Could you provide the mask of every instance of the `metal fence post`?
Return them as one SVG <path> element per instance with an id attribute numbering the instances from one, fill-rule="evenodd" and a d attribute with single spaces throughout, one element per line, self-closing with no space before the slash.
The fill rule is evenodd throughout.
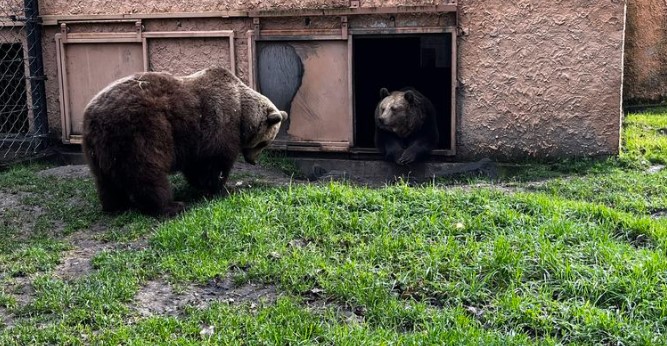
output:
<path id="1" fill-rule="evenodd" d="M 49 130 L 48 119 L 46 104 L 45 77 L 43 64 L 42 43 L 42 29 L 41 18 L 39 18 L 39 11 L 38 0 L 24 0 L 25 22 L 24 28 L 27 36 L 29 76 L 34 122 L 34 136 L 38 138 L 37 149 L 43 149 L 46 144 Z"/>

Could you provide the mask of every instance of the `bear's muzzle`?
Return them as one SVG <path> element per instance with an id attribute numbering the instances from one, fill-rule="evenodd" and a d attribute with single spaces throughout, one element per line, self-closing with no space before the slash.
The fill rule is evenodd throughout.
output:
<path id="1" fill-rule="evenodd" d="M 252 165 L 256 165 L 257 161 L 258 161 L 259 155 L 261 152 L 261 150 L 257 150 L 253 148 L 249 149 L 244 149 L 242 152 L 245 161 L 250 164 Z"/>

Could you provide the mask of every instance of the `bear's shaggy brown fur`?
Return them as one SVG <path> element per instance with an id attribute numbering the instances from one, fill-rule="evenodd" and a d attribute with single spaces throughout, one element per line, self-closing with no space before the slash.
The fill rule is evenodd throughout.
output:
<path id="1" fill-rule="evenodd" d="M 178 77 L 167 73 L 153 72 L 138 73 L 114 82 L 96 95 L 87 106 L 84 112 L 83 150 L 96 182 L 98 193 L 104 211 L 113 212 L 135 208 L 144 213 L 155 215 L 175 215 L 184 209 L 183 203 L 174 201 L 168 176 L 170 172 L 181 171 L 191 185 L 211 194 L 221 192 L 235 160 L 241 152 L 246 161 L 254 164 L 262 150 L 272 142 L 278 132 L 281 122 L 287 118 L 287 114 L 278 110 L 270 100 L 247 86 L 225 68 L 210 68 L 188 76 Z"/>
<path id="2" fill-rule="evenodd" d="M 385 160 L 394 162 L 401 165 L 406 165 L 426 159 L 437 145 L 439 138 L 435 108 L 429 99 L 413 88 L 406 88 L 391 93 L 385 88 L 381 88 L 380 93 L 381 100 L 376 107 L 375 116 L 376 127 L 375 138 L 376 147 L 384 154 Z"/>

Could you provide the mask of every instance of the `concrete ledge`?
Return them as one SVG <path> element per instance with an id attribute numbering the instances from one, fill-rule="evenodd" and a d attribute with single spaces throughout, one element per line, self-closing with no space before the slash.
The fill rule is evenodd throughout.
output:
<path id="1" fill-rule="evenodd" d="M 496 177 L 498 169 L 496 163 L 487 158 L 476 162 L 428 162 L 407 166 L 400 166 L 390 162 L 373 160 L 318 159 L 314 158 L 292 158 L 294 162 L 308 179 L 313 180 L 342 179 L 383 182 L 395 181 L 400 178 L 411 181 L 421 182 L 441 177 L 478 176 Z"/>
<path id="2" fill-rule="evenodd" d="M 336 158 L 290 157 L 289 160 L 293 161 L 305 177 L 311 180 L 348 180 L 356 182 L 374 184 L 391 182 L 401 179 L 412 182 L 425 182 L 434 178 L 447 177 L 482 176 L 493 178 L 497 177 L 499 169 L 497 163 L 489 159 L 484 159 L 474 162 L 428 162 L 407 166 L 400 166 L 389 162 L 378 160 L 344 159 Z M 64 165 L 86 165 L 85 159 L 79 148 L 65 148 L 58 151 L 58 157 Z"/>

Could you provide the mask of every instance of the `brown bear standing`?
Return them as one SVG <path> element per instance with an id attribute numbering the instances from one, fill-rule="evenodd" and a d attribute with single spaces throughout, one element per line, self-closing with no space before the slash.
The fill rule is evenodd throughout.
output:
<path id="1" fill-rule="evenodd" d="M 439 138 L 435 109 L 432 103 L 418 91 L 412 88 L 406 88 L 391 93 L 383 87 L 380 91 L 381 100 L 378 104 L 375 111 L 375 121 L 376 125 L 375 140 L 376 147 L 384 154 L 385 160 L 395 162 L 401 165 L 407 165 L 428 158 L 431 152 L 437 145 Z"/>
<path id="2" fill-rule="evenodd" d="M 103 211 L 112 212 L 135 208 L 144 213 L 154 215 L 175 215 L 184 209 L 183 203 L 173 201 L 168 173 L 180 170 L 192 186 L 212 194 L 221 192 L 234 162 L 241 152 L 247 162 L 254 164 L 262 150 L 273 141 L 283 120 L 287 119 L 287 114 L 278 110 L 270 100 L 247 86 L 225 68 L 211 68 L 181 78 L 167 73 L 152 72 L 138 73 L 114 82 L 98 93 L 87 106 L 84 112 L 83 150 L 95 179 Z"/>

